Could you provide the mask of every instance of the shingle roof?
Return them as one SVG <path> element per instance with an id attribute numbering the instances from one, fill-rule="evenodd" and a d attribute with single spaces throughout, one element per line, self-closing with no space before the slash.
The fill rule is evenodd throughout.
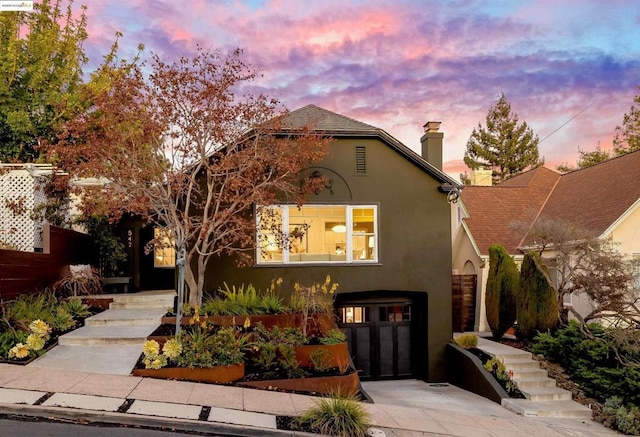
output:
<path id="1" fill-rule="evenodd" d="M 340 114 L 335 113 L 311 104 L 292 111 L 285 116 L 284 121 L 285 126 L 296 129 L 301 128 L 310 124 L 314 126 L 315 130 L 329 132 L 367 132 L 378 133 L 381 129 L 353 119 Z"/>
<path id="2" fill-rule="evenodd" d="M 594 166 L 561 175 L 551 170 L 541 167 L 511 178 L 496 186 L 490 187 L 465 187 L 461 196 L 469 216 L 466 222 L 481 253 L 487 255 L 489 246 L 496 243 L 504 246 L 510 254 L 521 253 L 518 249 L 525 241 L 526 229 L 541 219 L 561 219 L 594 231 L 600 235 L 606 230 L 640 199 L 640 150 L 615 158 Z M 518 223 L 522 224 L 517 228 L 513 226 Z"/>
<path id="3" fill-rule="evenodd" d="M 441 170 L 425 160 L 419 155 L 383 130 L 373 126 L 310 104 L 299 109 L 291 111 L 283 119 L 284 126 L 293 129 L 298 129 L 310 124 L 317 131 L 335 138 L 377 138 L 388 145 L 408 160 L 422 169 L 448 188 L 461 185 Z"/>
<path id="4" fill-rule="evenodd" d="M 500 244 L 511 254 L 518 253 L 517 249 L 531 222 L 535 219 L 560 177 L 558 173 L 543 167 L 539 167 L 535 169 L 510 179 L 497 186 L 468 186 L 463 189 L 461 198 L 470 216 L 465 220 L 481 254 L 487 254 L 489 247 L 493 244 Z"/>
<path id="5" fill-rule="evenodd" d="M 542 211 L 540 218 L 557 218 L 571 222 L 583 228 L 595 231 L 599 236 L 605 231 L 640 198 L 640 150 L 607 161 L 600 164 L 563 175 L 553 194 Z"/>

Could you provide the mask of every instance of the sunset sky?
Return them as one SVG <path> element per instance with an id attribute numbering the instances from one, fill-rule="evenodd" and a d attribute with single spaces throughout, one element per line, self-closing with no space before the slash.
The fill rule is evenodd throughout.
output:
<path id="1" fill-rule="evenodd" d="M 312 103 L 383 129 L 417 152 L 424 122 L 442 121 L 445 171 L 456 177 L 465 168 L 461 161 L 472 129 L 482 122 L 500 92 L 504 92 L 520 120 L 525 120 L 540 137 L 540 152 L 551 169 L 561 162 L 576 163 L 578 147 L 591 151 L 599 144 L 604 148 L 610 148 L 614 130 L 632 104 L 640 83 L 640 2 L 636 0 L 504 0 L 488 1 L 352 0 L 262 0 L 242 1 L 220 0 L 95 0 L 87 1 L 89 38 L 85 46 L 90 62 L 85 71 L 90 72 L 110 46 L 117 30 L 125 35 L 120 41 L 121 55 L 131 58 L 139 42 L 146 46 L 145 54 L 156 53 L 166 60 L 193 54 L 197 45 L 227 51 L 242 47 L 246 60 L 265 74 L 254 90 L 277 98 L 291 110 Z"/>

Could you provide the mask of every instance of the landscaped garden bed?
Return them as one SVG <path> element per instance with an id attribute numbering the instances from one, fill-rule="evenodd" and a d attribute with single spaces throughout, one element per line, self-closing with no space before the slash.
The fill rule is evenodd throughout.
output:
<path id="1" fill-rule="evenodd" d="M 102 311 L 100 307 L 91 307 L 77 297 L 65 298 L 60 298 L 50 292 L 21 295 L 14 301 L 2 305 L 2 317 L 0 325 L 0 362 L 13 364 L 26 365 L 56 346 L 58 337 L 83 326 L 85 319 Z"/>
<path id="2" fill-rule="evenodd" d="M 207 298 L 201 307 L 191 308 L 187 306 L 181 322 L 181 332 L 176 336 L 175 324 L 163 323 L 149 336 L 139 363 L 133 371 L 134 375 L 172 378 L 204 382 L 235 383 L 239 386 L 319 394 L 341 393 L 352 395 L 359 391 L 359 375 L 352 369 L 345 336 L 338 328 L 332 310 L 332 293 L 320 291 L 312 295 L 301 288 L 301 294 L 292 296 L 293 308 L 285 308 L 280 299 L 271 294 L 259 294 L 251 287 L 236 289 L 227 289 L 222 292 L 224 297 Z M 204 369 L 234 365 L 243 363 L 243 375 L 237 374 L 232 378 L 208 379 L 198 377 Z M 267 310 L 278 314 L 256 314 Z M 330 284 L 326 281 L 323 290 L 330 290 Z M 165 323 L 176 319 L 163 318 Z M 222 312 L 235 314 L 218 314 Z"/>

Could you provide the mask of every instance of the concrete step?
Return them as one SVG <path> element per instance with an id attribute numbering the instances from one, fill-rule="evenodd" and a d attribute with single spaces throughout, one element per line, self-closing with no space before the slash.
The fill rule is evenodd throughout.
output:
<path id="1" fill-rule="evenodd" d="M 146 301 L 125 301 L 121 302 L 117 301 L 114 301 L 109 304 L 109 309 L 137 309 L 152 308 L 163 309 L 165 313 L 168 309 L 174 307 L 172 302 L 169 303 L 165 301 L 161 300 L 148 300 Z"/>
<path id="2" fill-rule="evenodd" d="M 121 294 L 113 295 L 113 302 L 134 302 L 157 301 L 163 301 L 172 304 L 174 299 L 175 293 L 171 292 L 166 293 L 146 294 L 141 293 Z"/>
<path id="3" fill-rule="evenodd" d="M 504 363 L 506 368 L 514 371 L 514 372 L 518 371 L 534 369 L 540 369 L 540 365 L 539 362 L 530 358 L 521 358 L 523 359 L 511 360 Z"/>
<path id="4" fill-rule="evenodd" d="M 519 388 L 522 390 L 526 390 L 530 388 L 551 387 L 556 387 L 556 380 L 546 377 L 532 377 L 530 378 L 522 378 L 514 379 L 517 383 Z"/>
<path id="5" fill-rule="evenodd" d="M 528 399 L 532 401 L 550 401 L 567 400 L 571 400 L 572 398 L 571 392 L 568 391 L 559 387 L 532 387 L 525 390 L 521 389 L 521 391 L 525 396 Z"/>
<path id="6" fill-rule="evenodd" d="M 521 379 L 525 379 L 525 380 L 537 378 L 547 378 L 549 373 L 545 370 L 538 368 L 537 369 L 533 368 L 529 368 L 522 370 L 513 370 L 513 379 L 517 381 Z"/>
<path id="7" fill-rule="evenodd" d="M 123 326 L 85 326 L 62 336 L 58 338 L 58 344 L 67 346 L 72 345 L 138 345 L 142 346 L 148 335 L 154 331 L 158 325 L 158 323 L 151 325 Z"/>
<path id="8" fill-rule="evenodd" d="M 502 399 L 502 406 L 518 414 L 528 417 L 542 417 L 565 418 L 577 418 L 590 420 L 592 416 L 592 410 L 585 406 L 570 400 L 542 401 L 533 401 L 525 399 Z"/>
<path id="9" fill-rule="evenodd" d="M 155 308 L 146 308 L 142 309 L 130 308 L 122 309 L 110 309 L 95 315 L 85 320 L 85 326 L 112 326 L 135 325 L 159 325 L 161 321 L 161 317 L 165 314 L 165 309 Z"/>

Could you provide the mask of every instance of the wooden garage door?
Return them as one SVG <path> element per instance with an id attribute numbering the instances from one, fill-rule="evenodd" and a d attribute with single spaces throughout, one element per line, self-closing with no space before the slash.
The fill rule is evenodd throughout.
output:
<path id="1" fill-rule="evenodd" d="M 412 306 L 410 301 L 398 301 L 398 302 L 343 304 L 338 309 L 341 321 L 340 327 L 346 334 L 354 364 L 362 379 L 377 379 L 407 377 L 412 375 L 411 327 L 412 317 L 411 312 Z"/>

